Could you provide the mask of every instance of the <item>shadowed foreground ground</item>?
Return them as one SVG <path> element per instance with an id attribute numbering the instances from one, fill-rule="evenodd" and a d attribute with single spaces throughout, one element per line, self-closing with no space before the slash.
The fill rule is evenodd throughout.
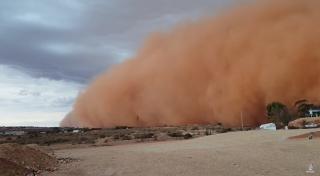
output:
<path id="1" fill-rule="evenodd" d="M 293 175 L 306 175 L 307 165 L 314 164 L 314 175 L 320 174 L 320 139 L 308 140 L 304 139 L 294 140 L 285 140 L 289 137 L 311 132 L 318 130 L 316 129 L 307 129 L 309 130 L 251 131 L 226 133 L 184 141 L 160 142 L 146 143 L 117 146 L 61 150 L 56 151 L 57 157 L 71 157 L 77 159 L 76 161 L 62 165 L 59 171 L 49 174 L 51 176 L 93 175 L 97 176 L 102 175 L 128 175 L 132 176 L 136 175 L 140 176 L 163 175 L 188 175 L 192 176 L 199 175 Z"/>

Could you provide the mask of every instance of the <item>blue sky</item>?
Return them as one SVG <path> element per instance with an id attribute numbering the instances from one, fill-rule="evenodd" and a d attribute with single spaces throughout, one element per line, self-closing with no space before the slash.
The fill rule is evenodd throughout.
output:
<path id="1" fill-rule="evenodd" d="M 0 1 L 0 126 L 58 126 L 61 119 L 71 110 L 79 90 L 85 88 L 94 76 L 104 72 L 111 66 L 117 64 L 135 54 L 141 44 L 148 33 L 161 30 L 168 30 L 178 23 L 187 20 L 195 20 L 204 15 L 213 15 L 231 4 L 234 0 L 164 0 L 160 1 L 140 0 L 89 0 L 52 0 L 47 1 L 33 0 L 20 0 L 15 1 Z"/>

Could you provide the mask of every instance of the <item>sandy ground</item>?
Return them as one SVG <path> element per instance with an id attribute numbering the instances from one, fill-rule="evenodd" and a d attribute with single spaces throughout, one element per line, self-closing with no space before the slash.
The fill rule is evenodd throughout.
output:
<path id="1" fill-rule="evenodd" d="M 234 132 L 203 137 L 191 140 L 162 142 L 145 143 L 117 146 L 96 147 L 90 148 L 59 150 L 55 152 L 58 157 L 70 157 L 76 159 L 76 161 L 61 165 L 60 170 L 49 174 L 51 176 L 75 176 L 92 175 L 96 176 L 121 175 L 132 176 L 185 175 L 195 176 L 206 175 L 243 175 L 247 176 L 256 175 L 292 175 L 296 176 L 309 174 L 306 172 L 308 164 L 314 164 L 314 175 L 320 175 L 320 139 L 308 140 L 304 139 L 294 140 L 285 140 L 289 137 L 299 135 L 310 132 L 318 131 L 320 129 L 310 129 L 306 130 L 254 131 L 238 132 Z"/>

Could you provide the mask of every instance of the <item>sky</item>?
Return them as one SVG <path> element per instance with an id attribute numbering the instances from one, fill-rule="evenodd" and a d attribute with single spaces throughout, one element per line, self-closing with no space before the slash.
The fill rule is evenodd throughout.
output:
<path id="1" fill-rule="evenodd" d="M 148 33 L 156 31 L 164 31 L 169 30 L 179 23 L 189 20 L 196 20 L 202 16 L 213 15 L 226 8 L 236 0 L 163 0 L 159 1 L 141 0 L 61 0 L 51 0 L 47 1 L 35 0 L 19 0 L 13 1 L 5 0 L 0 2 L 0 126 L 58 126 L 61 119 L 70 111 L 79 91 L 85 88 L 95 76 L 108 70 L 111 66 L 118 64 L 134 55 L 142 44 Z"/>

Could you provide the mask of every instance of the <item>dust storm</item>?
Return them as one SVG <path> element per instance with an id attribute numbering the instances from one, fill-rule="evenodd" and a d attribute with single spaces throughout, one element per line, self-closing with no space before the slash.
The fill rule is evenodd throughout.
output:
<path id="1" fill-rule="evenodd" d="M 184 22 L 174 27 L 168 32 L 156 32 L 149 34 L 146 40 L 135 56 L 109 69 L 103 74 L 96 77 L 86 90 L 79 92 L 72 111 L 61 121 L 60 126 L 91 127 L 142 126 L 181 125 L 194 124 L 214 124 L 218 122 L 230 126 L 241 126 L 240 113 L 244 109 L 244 126 L 258 125 L 267 122 L 265 106 L 272 101 L 279 101 L 291 106 L 296 100 L 314 98 L 320 91 L 319 75 L 320 67 L 320 1 L 314 0 L 261 0 L 236 4 L 216 15 L 203 18 L 193 22 Z"/>

